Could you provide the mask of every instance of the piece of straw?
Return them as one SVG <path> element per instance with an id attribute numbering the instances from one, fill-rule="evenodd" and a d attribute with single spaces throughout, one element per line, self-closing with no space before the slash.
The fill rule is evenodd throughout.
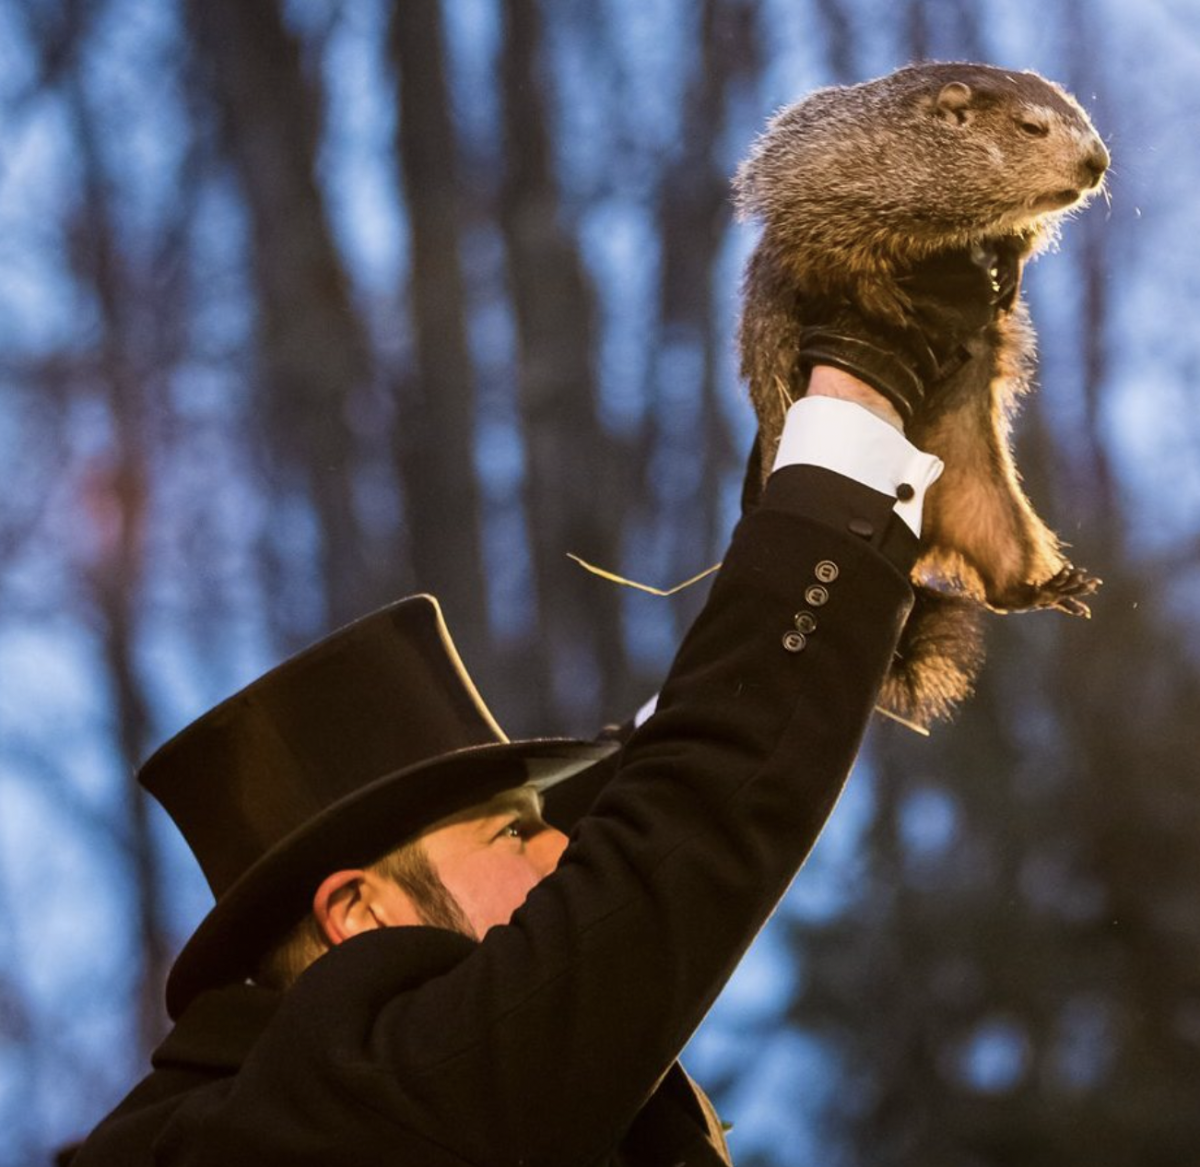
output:
<path id="1" fill-rule="evenodd" d="M 929 729 L 905 718 L 881 706 L 875 705 L 874 711 L 888 718 L 922 736 L 929 737 L 931 736 Z"/>
<path id="2" fill-rule="evenodd" d="M 588 571 L 600 577 L 623 586 L 630 587 L 660 597 L 669 597 L 689 587 L 717 571 L 722 566 L 719 562 L 691 578 L 668 589 L 662 589 L 628 579 L 598 567 L 586 561 L 577 555 L 568 552 L 567 556 Z"/>

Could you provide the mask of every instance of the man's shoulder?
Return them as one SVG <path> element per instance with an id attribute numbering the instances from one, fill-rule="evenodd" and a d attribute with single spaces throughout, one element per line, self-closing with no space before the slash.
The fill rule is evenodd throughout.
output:
<path id="1" fill-rule="evenodd" d="M 173 1066 L 153 1069 L 95 1129 L 77 1150 L 69 1162 L 73 1167 L 147 1167 L 156 1162 L 153 1149 L 159 1135 L 184 1103 L 203 1094 L 210 1095 L 215 1101 L 232 1086 L 234 1072 L 205 1071 L 198 1068 L 190 1070 Z"/>
<path id="2" fill-rule="evenodd" d="M 340 1001 L 344 1010 L 358 1000 L 368 1007 L 418 988 L 455 967 L 478 948 L 478 940 L 437 927 L 405 926 L 366 931 L 350 938 L 321 957 L 305 970 L 280 1001 L 280 1020 L 323 1009 L 325 1000 L 332 995 Z"/>

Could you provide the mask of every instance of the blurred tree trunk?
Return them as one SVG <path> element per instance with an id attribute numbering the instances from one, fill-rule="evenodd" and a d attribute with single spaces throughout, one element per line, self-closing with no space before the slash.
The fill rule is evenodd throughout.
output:
<path id="1" fill-rule="evenodd" d="M 905 24 L 906 39 L 914 62 L 929 59 L 931 55 L 930 5 L 927 0 L 908 0 Z"/>
<path id="2" fill-rule="evenodd" d="M 90 463 L 80 484 L 82 509 L 89 520 L 92 550 L 83 581 L 110 689 L 115 758 L 121 774 L 128 833 L 123 832 L 132 866 L 132 899 L 139 964 L 135 983 L 139 1022 L 137 1040 L 145 1058 L 162 1038 L 166 1025 L 163 989 L 171 957 L 168 923 L 160 894 L 160 867 L 150 814 L 150 800 L 133 778 L 148 750 L 152 735 L 150 705 L 137 664 L 151 459 L 147 437 L 153 420 L 145 385 L 154 351 L 138 319 L 139 292 L 128 279 L 117 235 L 110 180 L 99 146 L 103 133 L 93 116 L 79 76 L 72 72 L 65 83 L 81 163 L 82 191 L 72 234 L 72 262 L 78 283 L 94 305 L 99 323 L 94 386 L 110 424 L 109 449 Z"/>
<path id="3" fill-rule="evenodd" d="M 478 491 L 474 453 L 476 399 L 460 253 L 462 201 L 458 184 L 457 140 L 451 116 L 442 13 L 438 0 L 403 0 L 392 5 L 387 48 L 399 81 L 399 113 L 396 144 L 409 220 L 411 259 L 409 291 L 414 331 L 413 401 L 402 404 L 394 445 L 404 488 L 412 559 L 417 587 L 438 595 L 463 655 L 472 668 L 489 658 Z"/>
<path id="4" fill-rule="evenodd" d="M 903 26 L 907 60 L 913 62 L 944 59 L 983 61 L 989 58 L 982 45 L 981 24 L 977 5 L 970 0 L 908 0 L 903 12 Z"/>
<path id="5" fill-rule="evenodd" d="M 812 0 L 814 17 L 813 24 L 823 30 L 825 49 L 824 53 L 832 82 L 838 84 L 851 84 L 858 80 L 856 62 L 857 58 L 854 29 L 848 14 L 848 5 L 842 0 Z"/>
<path id="6" fill-rule="evenodd" d="M 376 599 L 382 586 L 377 577 L 398 574 L 393 568 L 372 568 L 363 550 L 352 497 L 357 451 L 348 420 L 350 404 L 371 380 L 371 357 L 325 213 L 316 177 L 321 123 L 319 94 L 303 71 L 298 43 L 284 26 L 279 0 L 185 0 L 185 14 L 207 67 L 210 89 L 220 115 L 223 141 L 245 199 L 250 221 L 251 267 L 258 303 L 257 364 L 263 400 L 256 431 L 278 503 L 312 507 L 317 527 L 314 571 L 302 568 L 297 548 L 272 530 L 267 594 L 275 598 L 272 620 L 289 641 L 297 641 L 358 615 Z M 310 609 L 313 584 L 323 590 L 324 609 L 315 622 Z"/>
<path id="7" fill-rule="evenodd" d="M 734 464 L 740 468 L 749 450 L 734 449 L 721 411 L 720 398 L 725 389 L 721 356 L 729 350 L 730 337 L 718 333 L 716 306 L 719 255 L 731 214 L 729 179 L 719 148 L 721 130 L 739 93 L 752 84 L 759 63 L 754 8 L 740 0 L 703 0 L 697 18 L 699 32 L 688 65 L 679 148 L 661 179 L 658 194 L 658 217 L 661 248 L 658 331 L 652 351 L 652 403 L 656 424 L 643 453 L 643 463 L 669 466 L 676 481 L 657 486 L 666 500 L 655 524 L 668 551 L 663 557 L 679 577 L 690 575 L 721 556 L 729 532 L 722 527 L 719 493 L 713 488 Z M 682 398 L 698 401 L 698 408 L 686 407 L 687 425 L 679 425 Z M 690 615 L 681 604 L 675 610 L 678 615 Z"/>
<path id="8" fill-rule="evenodd" d="M 524 498 L 534 538 L 533 556 L 539 613 L 538 672 L 550 701 L 541 712 L 542 726 L 568 723 L 581 733 L 597 727 L 604 715 L 619 714 L 616 686 L 623 669 L 619 588 L 599 582 L 568 562 L 568 550 L 608 567 L 620 561 L 620 534 L 635 488 L 597 419 L 593 361 L 595 346 L 594 297 L 575 242 L 566 227 L 554 170 L 546 76 L 542 58 L 542 16 L 537 0 L 505 0 L 501 74 L 505 170 L 498 202 L 519 342 L 518 397 L 528 461 Z"/>

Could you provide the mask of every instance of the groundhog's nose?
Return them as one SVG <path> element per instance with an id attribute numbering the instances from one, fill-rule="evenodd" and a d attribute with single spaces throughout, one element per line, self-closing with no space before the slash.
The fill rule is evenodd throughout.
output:
<path id="1" fill-rule="evenodd" d="M 1102 178 L 1110 163 L 1110 155 L 1102 142 L 1097 137 L 1092 143 L 1090 148 L 1083 160 L 1084 171 L 1090 176 L 1090 186 L 1095 186 Z"/>

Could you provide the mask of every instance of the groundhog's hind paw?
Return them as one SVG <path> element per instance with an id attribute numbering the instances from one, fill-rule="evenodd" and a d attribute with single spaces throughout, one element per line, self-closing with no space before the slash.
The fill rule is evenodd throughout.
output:
<path id="1" fill-rule="evenodd" d="M 1103 582 L 1098 578 L 1087 575 L 1083 570 L 1068 563 L 1053 577 L 1039 587 L 1044 606 L 1056 608 L 1072 615 L 1090 619 L 1090 607 L 1080 597 L 1094 594 Z"/>
<path id="2" fill-rule="evenodd" d="M 1041 609 L 1058 609 L 1069 614 L 1086 618 L 1090 617 L 1090 606 L 1080 598 L 1095 593 L 1101 584 L 1101 580 L 1068 563 L 1055 575 L 1042 583 L 1022 585 L 997 600 L 989 600 L 989 606 L 998 611 L 1015 611 Z"/>

